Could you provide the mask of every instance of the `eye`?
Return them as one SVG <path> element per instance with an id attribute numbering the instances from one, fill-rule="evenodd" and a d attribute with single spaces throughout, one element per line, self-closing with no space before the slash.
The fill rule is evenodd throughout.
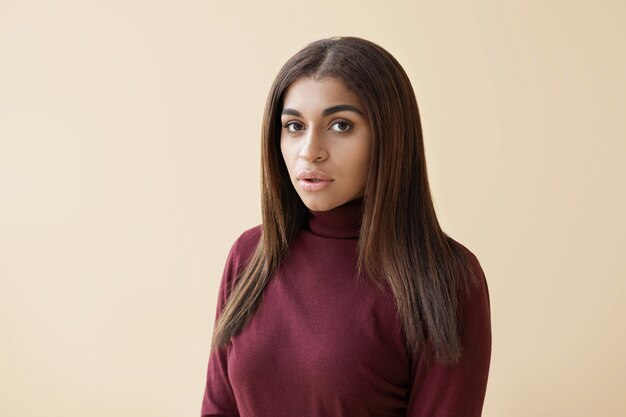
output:
<path id="1" fill-rule="evenodd" d="M 303 125 L 298 122 L 294 121 L 292 121 L 282 125 L 284 129 L 285 128 L 290 132 L 298 132 L 302 130 L 303 129 Z"/>
<path id="2" fill-rule="evenodd" d="M 331 125 L 337 127 L 332 129 L 333 130 L 338 133 L 343 133 L 347 132 L 352 129 L 353 125 L 347 121 L 345 120 L 339 120 L 335 122 Z"/>

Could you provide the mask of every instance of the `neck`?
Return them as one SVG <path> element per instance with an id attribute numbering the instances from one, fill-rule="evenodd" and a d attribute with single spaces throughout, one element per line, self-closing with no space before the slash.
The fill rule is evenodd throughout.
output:
<path id="1" fill-rule="evenodd" d="M 308 226 L 308 230 L 315 234 L 323 237 L 343 239 L 358 239 L 360 235 L 360 229 L 362 220 L 363 202 L 363 196 L 326 211 L 316 211 L 309 209 Z"/>

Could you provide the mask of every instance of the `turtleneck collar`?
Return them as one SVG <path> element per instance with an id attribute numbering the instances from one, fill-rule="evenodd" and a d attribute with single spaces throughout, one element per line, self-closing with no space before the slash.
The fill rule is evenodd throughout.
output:
<path id="1" fill-rule="evenodd" d="M 315 211 L 308 209 L 309 214 L 308 219 L 308 230 L 314 234 L 324 237 L 344 239 L 350 239 L 359 238 L 362 219 L 363 201 L 363 196 L 345 203 L 332 209 L 325 211 Z"/>

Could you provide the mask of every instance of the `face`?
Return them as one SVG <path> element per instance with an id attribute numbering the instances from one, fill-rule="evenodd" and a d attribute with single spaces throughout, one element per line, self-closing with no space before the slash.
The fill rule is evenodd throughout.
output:
<path id="1" fill-rule="evenodd" d="M 305 205 L 310 209 L 316 211 L 326 211 L 364 195 L 370 155 L 372 138 L 371 128 L 364 104 L 356 94 L 347 88 L 341 80 L 331 77 L 326 77 L 319 80 L 306 77 L 297 80 L 287 89 L 281 114 L 281 127 L 280 143 L 282 155 L 288 170 L 291 182 Z M 320 179 L 309 179 L 316 176 Z"/>

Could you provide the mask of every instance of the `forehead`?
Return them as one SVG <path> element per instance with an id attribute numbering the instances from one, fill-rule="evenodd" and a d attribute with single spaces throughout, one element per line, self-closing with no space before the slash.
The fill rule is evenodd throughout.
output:
<path id="1" fill-rule="evenodd" d="M 288 88 L 284 96 L 284 107 L 292 108 L 304 111 L 311 109 L 325 108 L 332 105 L 343 104 L 351 104 L 363 110 L 363 105 L 358 95 L 348 88 L 342 80 L 334 77 L 326 77 L 319 79 L 315 79 L 311 77 L 303 77 L 292 83 Z"/>

